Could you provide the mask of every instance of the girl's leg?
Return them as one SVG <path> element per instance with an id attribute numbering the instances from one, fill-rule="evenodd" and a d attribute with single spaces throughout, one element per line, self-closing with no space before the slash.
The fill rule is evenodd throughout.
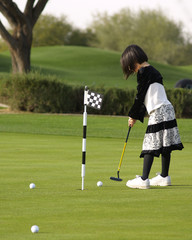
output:
<path id="1" fill-rule="evenodd" d="M 143 167 L 143 174 L 141 178 L 144 180 L 148 179 L 148 178 L 151 168 L 153 162 L 154 156 L 149 154 L 145 154 L 144 156 Z"/>
<path id="2" fill-rule="evenodd" d="M 171 156 L 170 158 L 170 153 L 166 154 L 162 154 L 162 171 L 160 175 L 158 175 L 155 177 L 151 179 L 150 180 L 150 186 L 170 186 L 171 184 L 171 180 L 170 176 L 168 176 L 170 162 Z"/>
<path id="3" fill-rule="evenodd" d="M 166 154 L 162 154 L 162 169 L 161 176 L 163 177 L 167 177 L 168 175 L 170 163 L 171 155 L 172 154 L 168 153 Z"/>
<path id="4" fill-rule="evenodd" d="M 153 161 L 153 156 L 149 154 L 145 154 L 144 156 L 143 165 L 143 175 L 141 176 L 137 176 L 135 179 L 129 180 L 128 181 L 126 184 L 126 186 L 131 188 L 146 189 L 150 188 L 150 182 L 148 178 Z"/>

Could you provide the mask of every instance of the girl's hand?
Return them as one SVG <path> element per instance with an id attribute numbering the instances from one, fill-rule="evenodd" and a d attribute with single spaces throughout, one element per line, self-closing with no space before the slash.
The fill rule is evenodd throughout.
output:
<path id="1" fill-rule="evenodd" d="M 129 126 L 133 127 L 136 122 L 136 119 L 131 119 L 133 118 L 129 117 L 128 122 L 128 126 Z"/>

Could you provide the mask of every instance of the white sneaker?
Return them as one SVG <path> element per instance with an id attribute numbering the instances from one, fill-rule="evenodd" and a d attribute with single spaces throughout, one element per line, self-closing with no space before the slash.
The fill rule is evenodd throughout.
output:
<path id="1" fill-rule="evenodd" d="M 162 177 L 159 173 L 157 176 L 149 180 L 150 184 L 150 186 L 170 186 L 171 184 L 171 180 L 170 176 L 164 177 Z"/>
<path id="2" fill-rule="evenodd" d="M 146 189 L 150 188 L 149 179 L 144 180 L 140 177 L 142 176 L 136 176 L 136 178 L 132 180 L 128 180 L 126 184 L 127 187 L 134 188 L 142 189 Z"/>

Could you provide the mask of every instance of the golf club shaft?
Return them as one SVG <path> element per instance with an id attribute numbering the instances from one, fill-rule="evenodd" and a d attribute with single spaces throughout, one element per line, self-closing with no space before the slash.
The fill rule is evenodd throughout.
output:
<path id="1" fill-rule="evenodd" d="M 125 143 L 124 146 L 123 150 L 119 164 L 118 169 L 119 172 L 121 167 L 123 157 L 124 155 L 125 150 L 127 143 Z"/>
<path id="2" fill-rule="evenodd" d="M 123 150 L 119 164 L 118 168 L 118 172 L 119 172 L 121 167 L 122 161 L 124 154 L 127 143 L 129 135 L 131 128 L 130 126 L 127 134 L 126 141 L 125 141 Z"/>

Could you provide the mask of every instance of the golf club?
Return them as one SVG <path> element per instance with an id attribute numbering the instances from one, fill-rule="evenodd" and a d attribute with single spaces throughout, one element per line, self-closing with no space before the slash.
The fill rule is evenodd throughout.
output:
<path id="1" fill-rule="evenodd" d="M 119 164 L 117 172 L 117 177 L 110 177 L 111 180 L 118 181 L 122 181 L 122 180 L 119 176 L 121 166 L 124 154 L 128 139 L 131 128 L 131 126 L 129 126 L 128 133 L 127 134 L 126 141 L 125 141 L 123 150 Z"/>

